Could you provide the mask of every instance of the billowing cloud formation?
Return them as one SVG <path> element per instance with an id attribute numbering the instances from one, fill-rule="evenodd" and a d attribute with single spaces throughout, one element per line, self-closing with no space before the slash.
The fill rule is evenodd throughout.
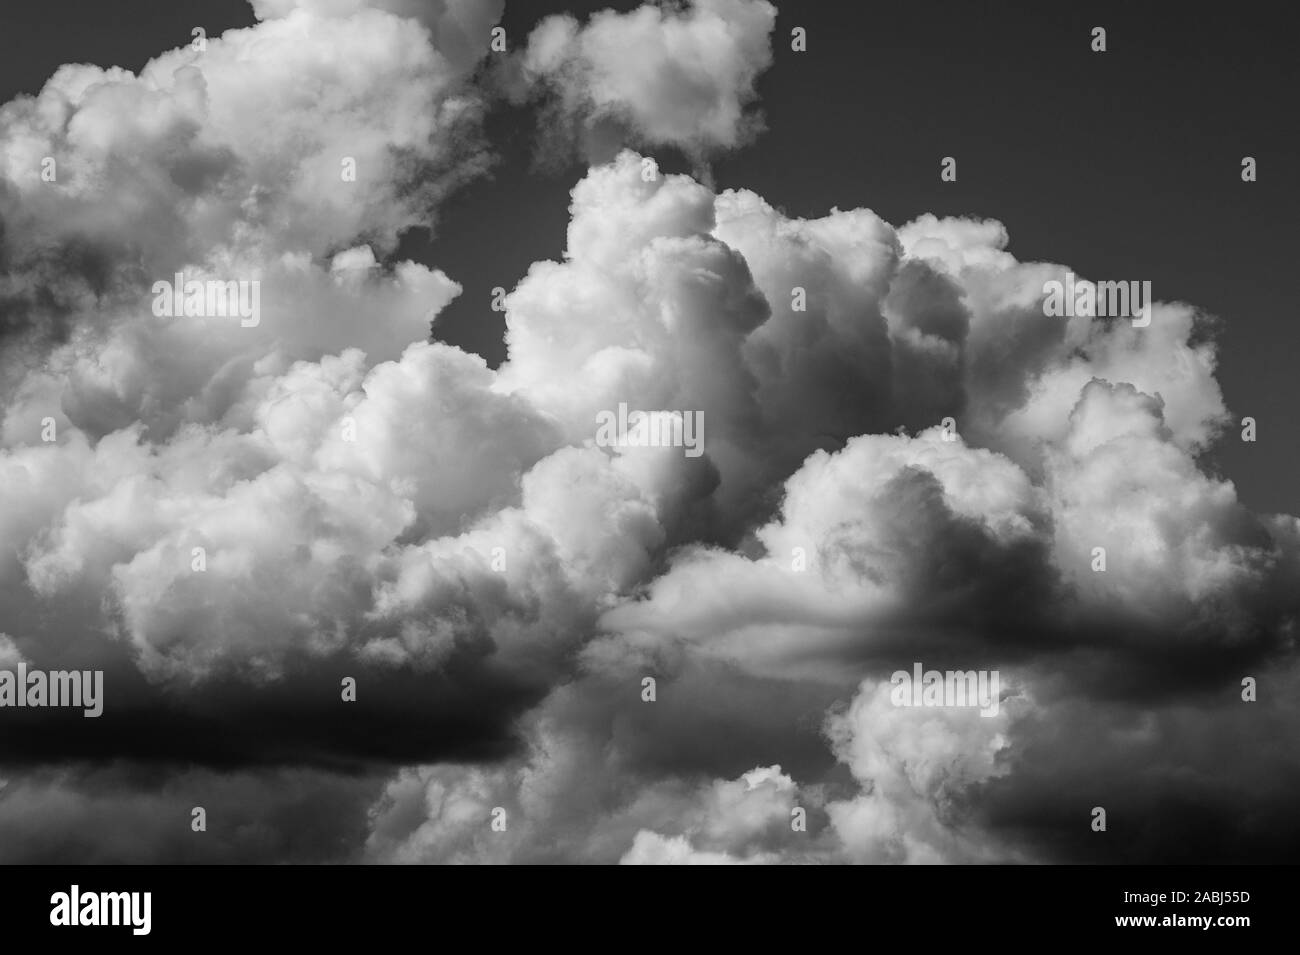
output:
<path id="1" fill-rule="evenodd" d="M 1289 799 L 1300 780 L 1293 689 L 1300 521 L 1250 513 L 1198 458 L 1227 422 L 1206 318 L 1184 303 L 1155 303 L 1150 323 L 1045 316 L 1042 287 L 1065 267 L 1016 261 L 1000 223 L 923 216 L 897 229 L 865 208 L 791 220 L 758 196 L 659 173 L 626 151 L 577 182 L 563 261 L 535 263 L 506 299 L 508 360 L 500 367 L 427 337 L 428 319 L 460 292 L 449 276 L 390 256 L 402 228 L 427 221 L 445 190 L 483 167 L 470 41 L 499 17 L 500 4 L 264 0 L 258 26 L 155 59 L 140 75 L 66 67 L 41 94 L 0 109 L 6 359 L 0 370 L 0 660 L 107 670 L 102 724 L 24 710 L 0 744 L 9 784 L 0 794 L 0 831 L 132 827 L 144 847 L 86 843 L 78 853 L 96 861 L 194 858 L 148 820 L 189 810 L 205 787 L 216 805 L 274 804 L 277 831 L 213 847 L 211 858 L 672 863 L 1019 861 L 1123 856 L 1088 839 L 1091 807 L 1109 804 L 1150 858 L 1177 857 L 1207 813 L 1219 827 L 1206 856 L 1287 852 Z M 542 24 L 525 55 L 583 121 L 612 115 L 646 139 L 704 152 L 743 142 L 752 80 L 766 63 L 770 6 L 723 1 Z M 261 321 L 152 314 L 152 283 L 181 271 L 200 280 L 260 282 Z M 1002 674 L 999 708 L 896 706 L 889 676 L 914 666 Z M 645 421 L 606 443 L 596 421 L 620 408 L 700 416 L 704 455 L 653 443 Z M 631 47 L 650 82 L 609 86 L 609 55 Z M 147 778 L 85 769 L 90 756 L 148 766 Z M 38 857 L 36 842 L 0 838 L 12 859 Z M 1241 702 L 1243 677 L 1258 682 L 1258 702 Z M 39 177 L 45 154 L 57 158 L 58 179 Z M 1238 740 L 1268 739 L 1249 760 Z"/>
<path id="2" fill-rule="evenodd" d="M 550 95 L 545 123 L 551 148 L 571 150 L 576 142 L 590 157 L 599 158 L 623 143 L 652 147 L 676 146 L 697 160 L 747 143 L 762 129 L 762 116 L 753 106 L 757 78 L 771 63 L 770 37 L 777 10 L 765 0 L 693 0 L 684 7 L 649 3 L 624 14 L 605 9 L 583 24 L 567 14 L 545 18 L 531 33 L 518 65 L 521 98 Z"/>
<path id="3" fill-rule="evenodd" d="M 687 178 L 644 178 L 636 155 L 593 170 L 575 190 L 566 260 L 536 265 L 508 299 L 508 359 L 500 385 L 545 411 L 571 443 L 588 437 L 602 407 L 702 409 L 715 480 L 689 512 L 691 532 L 640 595 L 609 608 L 582 654 L 583 671 L 554 703 L 564 717 L 540 721 L 525 756 L 493 771 L 431 768 L 407 777 L 383 802 L 372 847 L 378 858 L 681 862 L 1018 860 L 1051 857 L 988 817 L 1033 770 L 1042 727 L 1077 718 L 1078 693 L 1132 699 L 1154 709 L 1109 719 L 1148 721 L 1215 686 L 1234 700 L 1242 674 L 1291 649 L 1296 605 L 1286 586 L 1295 571 L 1295 520 L 1254 517 L 1237 503 L 1231 484 L 1201 472 L 1195 457 L 1226 417 L 1213 375 L 1214 353 L 1190 307 L 1158 303 L 1149 329 L 1118 321 L 1046 319 L 1041 287 L 1062 268 L 1016 263 L 997 224 L 923 218 L 897 231 L 862 209 L 811 222 L 786 220 L 750 193 L 712 194 Z M 849 776 L 812 764 L 806 793 L 788 773 L 787 799 L 765 817 L 771 841 L 715 838 L 704 806 L 717 788 L 748 786 L 816 732 L 784 738 L 770 723 L 799 717 L 756 713 L 778 694 L 803 715 L 852 696 L 851 708 L 818 728 Z M 999 669 L 1016 689 L 994 720 L 970 710 L 894 708 L 882 678 L 917 661 L 941 667 Z M 1117 728 L 1112 758 L 1093 770 L 1114 785 L 1144 734 Z M 481 824 L 495 807 L 516 820 L 498 839 Z M 531 787 L 550 775 L 564 793 L 540 802 Z M 637 697 L 644 675 L 664 681 L 654 704 Z M 705 753 L 685 738 L 707 720 L 713 738 Z M 805 836 L 789 827 L 794 800 L 810 814 Z M 1191 757 L 1187 769 L 1213 777 L 1213 756 Z M 1150 837 L 1164 851 L 1176 851 L 1173 826 Z M 1085 834 L 1096 795 L 1070 817 Z M 1158 802 L 1175 796 L 1153 781 L 1144 798 Z"/>
<path id="4" fill-rule="evenodd" d="M 5 326 L 57 323 L 69 312 L 102 312 L 141 281 L 204 265 L 251 280 L 290 256 L 323 256 L 363 240 L 388 250 L 403 227 L 427 223 L 437 198 L 484 166 L 477 129 L 482 97 L 462 82 L 467 65 L 433 47 L 427 34 L 392 14 L 356 4 L 349 17 L 316 17 L 304 9 L 255 26 L 161 55 L 139 73 L 81 65 L 62 67 L 36 97 L 18 98 L 0 111 L 0 212 L 7 225 L 2 249 Z"/>

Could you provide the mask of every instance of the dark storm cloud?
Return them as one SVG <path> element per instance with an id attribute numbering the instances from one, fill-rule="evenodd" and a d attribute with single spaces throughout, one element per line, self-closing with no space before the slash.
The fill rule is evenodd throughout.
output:
<path id="1" fill-rule="evenodd" d="M 356 861 L 356 848 L 367 830 L 367 806 L 376 796 L 383 782 L 378 775 L 345 775 L 290 768 L 228 773 L 178 766 L 162 768 L 152 764 L 121 763 L 93 766 L 71 763 L 59 768 L 6 772 L 0 792 L 0 861 L 6 864 L 309 864 Z M 205 831 L 195 831 L 193 809 L 205 809 Z"/>
<path id="2" fill-rule="evenodd" d="M 354 661 L 326 658 L 292 663 L 289 677 L 264 686 L 232 679 L 217 679 L 191 689 L 151 687 L 125 659 L 104 673 L 104 714 L 86 719 L 81 710 L 13 709 L 3 715 L 11 730 L 0 744 L 0 759 L 10 766 L 55 765 L 68 760 L 127 759 L 143 763 L 238 769 L 254 766 L 299 766 L 357 772 L 378 766 L 442 760 L 495 760 L 515 749 L 513 720 L 544 697 L 547 686 L 493 673 L 469 660 L 451 659 L 435 674 L 358 667 Z M 344 701 L 343 679 L 356 680 L 355 702 Z"/>

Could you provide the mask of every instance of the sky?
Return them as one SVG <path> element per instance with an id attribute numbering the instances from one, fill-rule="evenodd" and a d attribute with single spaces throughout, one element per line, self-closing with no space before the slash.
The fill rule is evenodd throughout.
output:
<path id="1" fill-rule="evenodd" d="M 861 6 L 706 0 L 680 5 L 448 0 L 299 0 L 102 4 L 51 1 L 0 12 L 0 578 L 0 663 L 104 670 L 105 715 L 0 708 L 0 861 L 743 862 L 1229 862 L 1292 860 L 1297 850 L 1296 576 L 1300 569 L 1300 453 L 1289 432 L 1299 342 L 1282 283 L 1293 248 L 1296 61 L 1270 10 L 1182 19 L 1120 3 L 1067 12 L 1030 4 Z M 152 285 L 181 271 L 261 283 L 260 323 L 149 314 Z M 1065 275 L 1152 283 L 1152 322 L 1047 316 L 1043 292 Z M 894 676 L 914 668 L 999 673 L 997 711 L 898 705 Z M 594 422 L 620 405 L 702 415 L 705 455 L 599 438 Z"/>

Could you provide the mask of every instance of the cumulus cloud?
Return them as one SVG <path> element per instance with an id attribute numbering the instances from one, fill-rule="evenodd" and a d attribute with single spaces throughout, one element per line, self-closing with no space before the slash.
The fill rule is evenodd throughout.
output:
<path id="1" fill-rule="evenodd" d="M 676 147 L 697 160 L 749 143 L 763 128 L 762 114 L 754 106 L 757 78 L 772 62 L 769 40 L 777 10 L 764 0 L 692 0 L 688 5 L 646 4 L 628 12 L 600 11 L 583 24 L 568 14 L 548 17 L 534 28 L 520 57 L 513 80 L 517 98 L 547 98 L 543 130 L 550 150 L 571 150 L 576 142 L 589 158 L 609 158 L 619 146 Z"/>
<path id="2" fill-rule="evenodd" d="M 591 720 L 589 693 L 571 688 L 559 692 L 528 721 L 528 748 L 517 758 L 495 768 L 432 766 L 403 770 L 372 807 L 368 858 L 377 861 L 411 863 L 438 861 L 480 863 L 573 861 L 634 864 L 769 864 L 781 861 L 787 853 L 813 859 L 802 840 L 810 839 L 802 822 L 795 823 L 795 808 L 817 815 L 820 793 L 800 793 L 793 779 L 778 766 L 755 767 L 731 779 L 711 779 L 698 775 L 645 772 L 614 731 Z M 481 824 L 495 810 L 504 811 L 504 827 L 494 832 Z"/>
<path id="3" fill-rule="evenodd" d="M 319 16 L 309 4 L 257 25 L 160 55 L 138 73 L 83 65 L 62 66 L 35 97 L 20 97 L 0 109 L 0 213 L 7 225 L 0 256 L 5 266 L 0 288 L 6 331 L 34 326 L 67 335 L 70 326 L 113 325 L 121 312 L 140 309 L 132 293 L 186 267 L 253 279 L 275 263 L 302 271 L 302 256 L 318 258 L 365 240 L 387 251 L 404 227 L 429 224 L 436 203 L 449 189 L 482 171 L 486 161 L 478 130 L 484 98 L 463 80 L 466 67 L 431 44 L 429 34 L 390 12 L 355 3 L 331 5 L 340 16 Z M 444 15 L 452 18 L 468 4 L 454 4 Z M 54 181 L 43 178 L 49 158 Z"/>
<path id="4" fill-rule="evenodd" d="M 629 150 L 593 166 L 573 188 L 565 256 L 533 265 L 506 297 L 507 359 L 500 368 L 427 336 L 428 320 L 461 292 L 453 276 L 391 255 L 403 228 L 429 223 L 446 191 L 484 169 L 477 66 L 500 3 L 328 0 L 258 0 L 259 25 L 158 57 L 139 73 L 65 66 L 40 94 L 0 107 L 0 295 L 6 351 L 0 370 L 0 663 L 101 666 L 111 674 L 102 732 L 91 745 L 71 722 L 26 711 L 0 752 L 20 773 L 0 796 L 0 831 L 131 827 L 149 847 L 77 843 L 85 860 L 188 859 L 150 820 L 214 786 L 221 805 L 275 804 L 273 830 L 215 848 L 212 858 L 394 861 L 684 863 L 1035 861 L 1086 857 L 1096 844 L 1042 835 L 1078 825 L 1156 751 L 1165 755 L 1115 803 L 1136 814 L 1192 797 L 1220 819 L 1251 791 L 1214 768 L 1251 719 L 1292 740 L 1298 520 L 1250 512 L 1200 458 L 1229 418 L 1216 382 L 1213 322 L 1186 303 L 1154 303 L 1151 324 L 1044 315 L 1043 287 L 1066 267 L 1017 261 L 1001 223 L 924 215 L 897 228 L 865 208 L 792 219 L 757 194 L 655 173 Z M 753 84 L 770 59 L 771 6 L 750 0 L 700 0 L 692 6 L 544 20 L 515 64 L 569 123 L 701 157 L 742 144 L 754 133 Z M 887 676 L 912 666 L 1001 671 L 1009 689 L 999 713 L 892 705 Z M 200 279 L 260 281 L 262 321 L 151 314 L 151 283 L 182 271 Z M 622 407 L 702 416 L 703 456 L 630 438 L 597 444 L 597 416 Z M 1296 758 L 1280 744 L 1231 770 L 1260 790 L 1252 823 L 1232 830 L 1256 847 L 1294 789 Z M 108 755 L 150 768 L 145 796 L 127 774 L 95 775 L 83 761 Z M 1180 830 L 1147 824 L 1154 853 L 1174 851 Z M 1238 692 L 1246 675 L 1270 687 L 1244 712 Z M 9 859 L 32 858 L 39 842 L 5 837 Z M 57 157 L 58 179 L 40 179 L 43 156 Z M 356 704 L 339 699 L 343 679 L 357 679 Z"/>

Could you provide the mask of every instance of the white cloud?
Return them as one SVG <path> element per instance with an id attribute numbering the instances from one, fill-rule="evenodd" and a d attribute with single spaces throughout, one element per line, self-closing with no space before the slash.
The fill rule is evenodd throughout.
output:
<path id="1" fill-rule="evenodd" d="M 567 15 L 547 17 L 530 34 L 522 60 L 523 82 L 531 88 L 540 83 L 555 96 L 554 118 L 561 119 L 598 154 L 618 145 L 676 146 L 698 159 L 746 144 L 762 129 L 762 115 L 752 108 L 757 78 L 771 63 L 770 36 L 777 10 L 764 0 L 693 0 L 683 8 L 648 3 L 624 14 L 608 10 L 594 14 L 585 25 Z"/>

